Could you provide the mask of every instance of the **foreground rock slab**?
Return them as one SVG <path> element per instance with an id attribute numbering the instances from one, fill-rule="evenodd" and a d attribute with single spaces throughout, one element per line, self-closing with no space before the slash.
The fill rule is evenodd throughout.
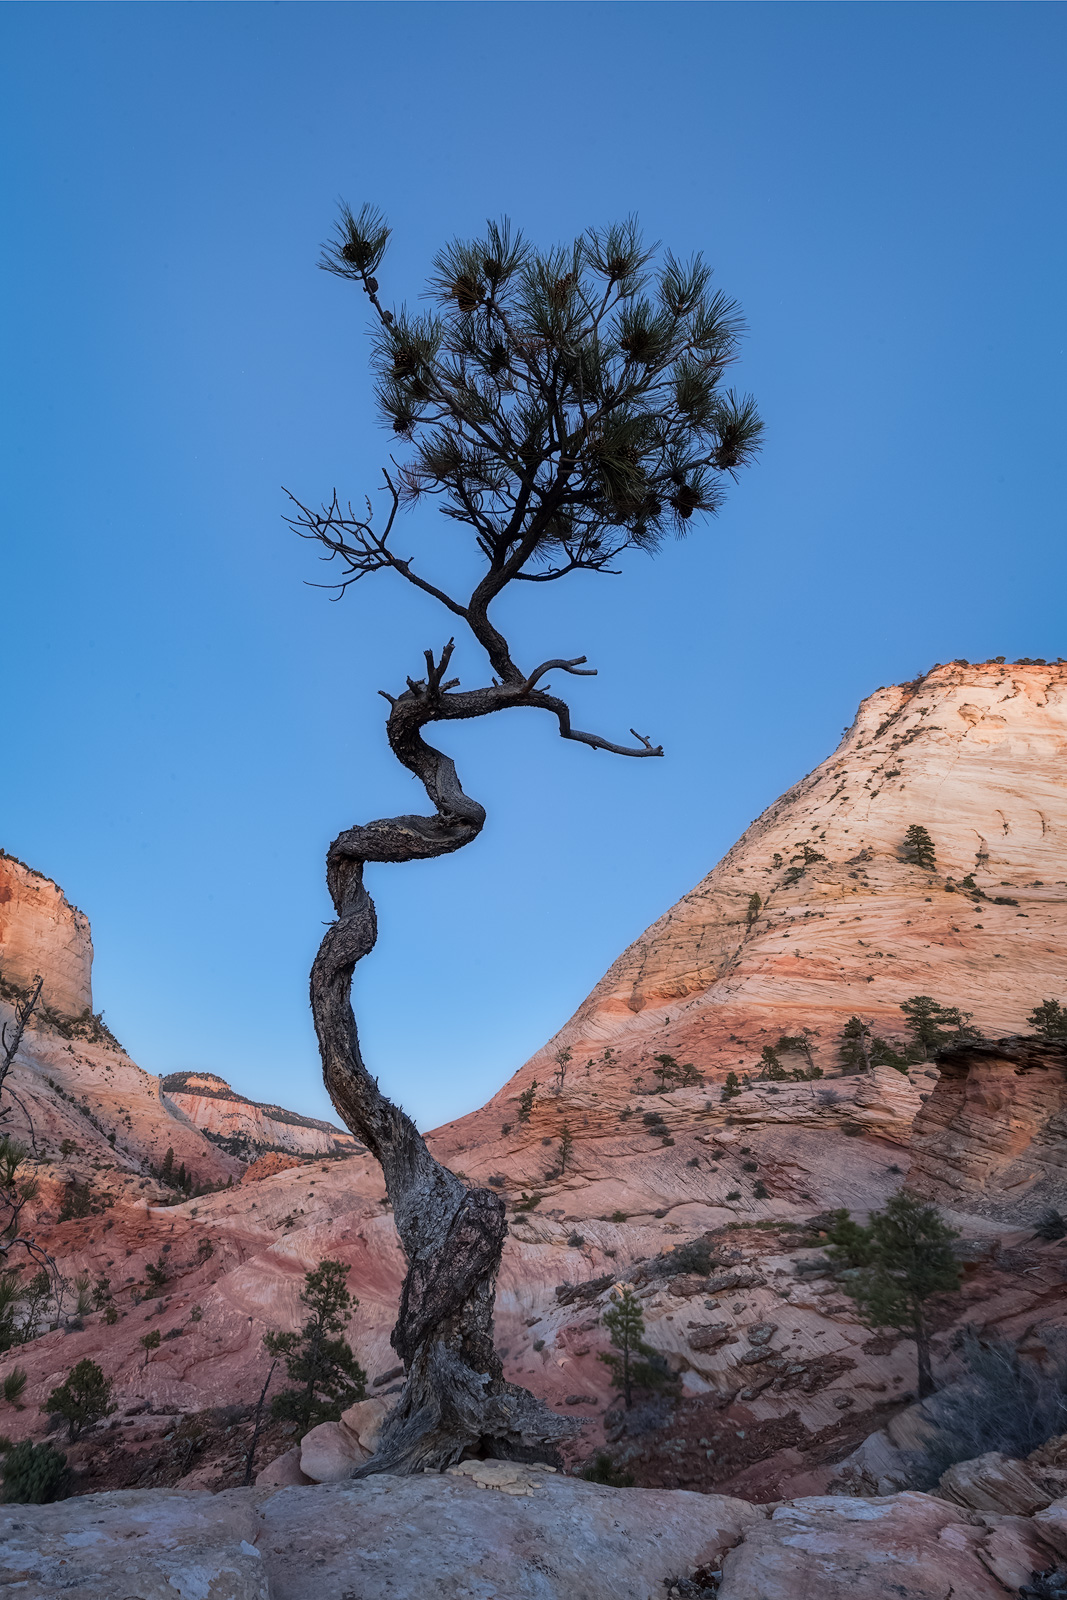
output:
<path id="1" fill-rule="evenodd" d="M 80 1497 L 55 1506 L 7 1508 L 0 1517 L 0 1585 L 20 1600 L 353 1600 L 663 1600 L 670 1589 L 688 1593 L 690 1580 L 716 1583 L 719 1600 L 1011 1600 L 1033 1573 L 1060 1565 L 1067 1547 L 1067 1499 L 1029 1518 L 976 1511 L 919 1492 L 872 1499 L 817 1495 L 772 1507 L 694 1492 L 607 1488 L 518 1462 L 465 1462 L 444 1474 L 408 1478 L 378 1477 L 354 1483 L 205 1492 L 131 1491 Z"/>
<path id="2" fill-rule="evenodd" d="M 367 1600 L 607 1600 L 663 1600 L 665 1581 L 711 1562 L 716 1564 L 752 1523 L 764 1520 L 762 1509 L 725 1497 L 684 1492 L 608 1489 L 527 1470 L 530 1492 L 516 1492 L 515 1480 L 486 1488 L 462 1475 L 407 1478 L 381 1477 L 353 1484 L 284 1489 L 258 1507 L 266 1529 L 260 1542 L 269 1562 L 272 1600 L 342 1600 L 346 1593 Z"/>
<path id="3" fill-rule="evenodd" d="M 265 1562 L 255 1542 L 263 1534 L 251 1491 L 233 1491 L 215 1496 L 207 1492 L 122 1491 L 72 1499 L 55 1505 L 5 1507 L 0 1523 L 0 1586 L 21 1600 L 45 1600 L 62 1593 L 64 1600 L 274 1600 Z"/>

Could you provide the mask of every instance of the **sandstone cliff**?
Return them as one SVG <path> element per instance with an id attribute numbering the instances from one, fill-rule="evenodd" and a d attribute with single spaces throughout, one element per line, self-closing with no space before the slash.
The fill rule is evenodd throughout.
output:
<path id="1" fill-rule="evenodd" d="M 879 690 L 864 701 L 836 752 L 759 817 L 711 872 L 623 953 L 559 1034 L 495 1098 L 500 1106 L 533 1078 L 550 1079 L 556 1049 L 571 1047 L 578 1070 L 608 1047 L 632 1064 L 665 1050 L 706 1070 L 751 1066 L 753 1049 L 803 1025 L 817 1030 L 816 1059 L 833 1061 L 832 1043 L 848 1015 L 859 1013 L 889 1037 L 901 1036 L 900 1000 L 920 992 L 970 1011 L 984 1033 L 1018 1032 L 1028 1011 L 1045 996 L 1062 993 L 1067 969 L 1067 662 L 1044 665 L 942 665 L 915 682 Z M 904 857 L 904 834 L 912 823 L 927 827 L 936 847 L 936 871 L 923 871 Z"/>
<path id="2" fill-rule="evenodd" d="M 353 1152 L 362 1148 L 350 1133 L 328 1122 L 303 1116 L 275 1105 L 252 1101 L 236 1091 L 221 1077 L 208 1072 L 180 1072 L 164 1078 L 161 1086 L 166 1103 L 178 1109 L 200 1129 L 227 1141 L 236 1153 L 255 1154 L 260 1151 L 288 1151 L 312 1156 L 343 1151 Z"/>
<path id="3" fill-rule="evenodd" d="M 69 903 L 55 882 L 0 851 L 0 980 L 20 990 L 28 988 L 38 974 L 43 977 L 42 1003 L 67 1017 L 77 1017 L 92 1011 L 91 972 L 93 953 L 88 918 Z"/>
<path id="4" fill-rule="evenodd" d="M 996 1041 L 977 1041 L 942 1050 L 938 1055 L 939 1081 L 916 1117 L 911 1139 L 910 1187 L 943 1205 L 975 1211 L 1008 1224 L 1035 1223 L 1049 1210 L 1067 1210 L 1067 1045 L 1038 1038 L 1012 1037 Z"/>

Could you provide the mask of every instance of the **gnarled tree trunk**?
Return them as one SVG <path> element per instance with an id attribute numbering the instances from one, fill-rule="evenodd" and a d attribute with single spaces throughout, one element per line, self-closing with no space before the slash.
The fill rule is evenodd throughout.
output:
<path id="1" fill-rule="evenodd" d="M 311 1002 L 328 1092 L 343 1121 L 381 1163 L 399 1237 L 409 1266 L 391 1342 L 406 1367 L 406 1386 L 382 1431 L 377 1452 L 354 1476 L 442 1467 L 471 1455 L 548 1460 L 577 1427 L 525 1390 L 505 1381 L 493 1340 L 494 1290 L 507 1226 L 501 1197 L 489 1189 L 469 1189 L 433 1157 L 411 1119 L 382 1094 L 362 1059 L 350 994 L 354 967 L 376 944 L 376 911 L 362 879 L 365 863 L 422 860 L 457 850 L 477 837 L 486 817 L 482 807 L 463 793 L 451 760 L 422 741 L 421 728 L 429 720 L 480 715 L 515 704 L 541 704 L 546 697 L 502 685 L 454 696 L 440 683 L 451 652 L 447 648 L 438 666 L 428 656 L 429 678 L 393 702 L 387 730 L 394 753 L 423 783 L 437 813 L 432 817 L 402 816 L 348 829 L 333 842 L 328 855 L 328 885 L 338 917 L 323 939 L 311 973 Z"/>

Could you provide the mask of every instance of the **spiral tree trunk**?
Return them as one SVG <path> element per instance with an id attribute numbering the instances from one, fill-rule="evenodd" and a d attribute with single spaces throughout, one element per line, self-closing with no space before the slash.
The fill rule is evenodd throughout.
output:
<path id="1" fill-rule="evenodd" d="M 311 1001 L 328 1093 L 342 1120 L 380 1162 L 408 1268 L 391 1342 L 406 1369 L 406 1386 L 383 1428 L 376 1454 L 353 1475 L 440 1469 L 466 1456 L 553 1460 L 558 1445 L 575 1431 L 573 1420 L 559 1416 L 529 1392 L 505 1381 L 493 1340 L 494 1293 L 507 1225 L 502 1197 L 485 1188 L 470 1189 L 433 1157 L 411 1119 L 383 1095 L 363 1062 L 351 1000 L 353 968 L 376 944 L 376 911 L 362 879 L 365 863 L 426 860 L 459 849 L 477 837 L 485 820 L 484 808 L 463 793 L 452 760 L 422 741 L 421 726 L 439 718 L 478 716 L 511 704 L 540 704 L 544 697 L 501 685 L 457 696 L 440 682 L 451 651 L 446 649 L 438 666 L 428 657 L 429 676 L 392 703 L 387 732 L 393 752 L 422 782 L 437 811 L 434 816 L 401 816 L 346 830 L 329 847 L 327 878 L 337 917 L 322 942 L 311 973 Z"/>

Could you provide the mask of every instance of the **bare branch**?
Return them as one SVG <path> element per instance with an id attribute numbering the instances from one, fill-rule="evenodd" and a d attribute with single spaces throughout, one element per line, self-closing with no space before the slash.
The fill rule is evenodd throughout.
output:
<path id="1" fill-rule="evenodd" d="M 525 681 L 520 692 L 527 693 L 546 672 L 553 670 L 563 670 L 573 675 L 597 676 L 597 669 L 582 670 L 583 665 L 587 660 L 586 656 L 570 659 L 572 660 L 556 659 L 547 661 L 535 669 Z"/>

